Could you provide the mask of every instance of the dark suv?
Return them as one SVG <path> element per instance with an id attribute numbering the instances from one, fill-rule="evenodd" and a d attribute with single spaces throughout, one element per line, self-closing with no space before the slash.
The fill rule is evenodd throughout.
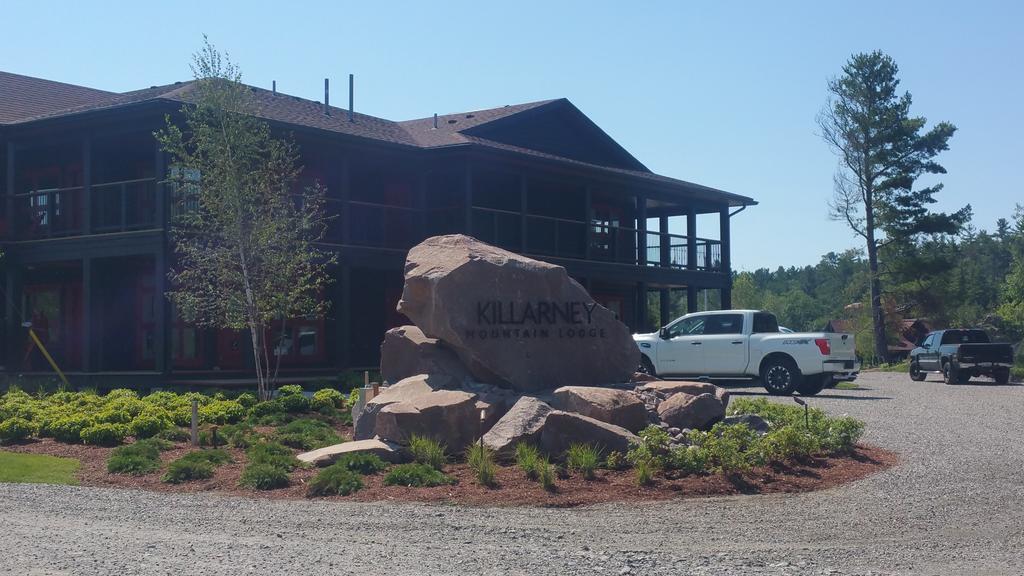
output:
<path id="1" fill-rule="evenodd" d="M 987 334 L 981 329 L 953 329 L 930 332 L 910 354 L 910 375 L 913 380 L 920 381 L 924 380 L 928 372 L 942 372 L 944 381 L 948 384 L 966 383 L 973 377 L 984 375 L 992 377 L 1000 384 L 1009 383 L 1010 369 L 1013 363 L 1013 350 L 1010 344 L 1002 343 L 991 343 Z"/>

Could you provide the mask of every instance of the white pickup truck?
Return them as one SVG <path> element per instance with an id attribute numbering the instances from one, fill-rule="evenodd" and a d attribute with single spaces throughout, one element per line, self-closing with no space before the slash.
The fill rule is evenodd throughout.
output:
<path id="1" fill-rule="evenodd" d="M 727 379 L 759 378 L 770 395 L 785 395 L 795 392 L 813 396 L 832 383 L 833 379 L 853 380 L 860 369 L 852 335 L 837 333 L 781 333 L 775 316 L 767 312 L 751 310 L 724 310 L 689 314 L 674 321 L 656 333 L 633 335 L 641 353 L 641 369 L 652 375 L 667 377 L 701 377 Z"/>

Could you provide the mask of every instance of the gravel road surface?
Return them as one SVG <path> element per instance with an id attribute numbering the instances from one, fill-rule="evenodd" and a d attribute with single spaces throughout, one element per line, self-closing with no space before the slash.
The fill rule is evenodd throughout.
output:
<path id="1" fill-rule="evenodd" d="M 846 413 L 868 421 L 866 441 L 897 451 L 903 460 L 896 468 L 849 485 L 811 494 L 693 499 L 659 503 L 605 505 L 580 509 L 480 509 L 433 505 L 262 501 L 206 495 L 171 495 L 120 490 L 0 484 L 0 574 L 36 575 L 237 574 L 383 574 L 394 575 L 445 574 L 761 574 L 778 575 L 801 574 L 1024 574 L 1024 387 L 984 385 L 945 386 L 936 376 L 917 384 L 902 374 L 864 374 L 856 391 L 830 390 L 812 400 L 812 404 L 837 414 Z M 735 390 L 761 394 L 757 388 Z"/>

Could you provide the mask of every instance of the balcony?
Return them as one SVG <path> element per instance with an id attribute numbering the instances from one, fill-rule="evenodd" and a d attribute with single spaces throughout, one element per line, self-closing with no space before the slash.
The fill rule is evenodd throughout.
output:
<path id="1" fill-rule="evenodd" d="M 157 228 L 157 181 L 153 178 L 98 184 L 91 186 L 91 201 L 88 226 L 86 226 L 85 188 L 81 186 L 66 188 L 39 190 L 13 195 L 14 211 L 13 233 L 17 239 L 37 239 L 73 236 L 91 233 L 104 233 Z"/>
<path id="2" fill-rule="evenodd" d="M 684 235 L 653 232 L 642 232 L 634 228 L 596 221 L 589 223 L 585 221 L 530 214 L 524 216 L 519 212 L 478 207 L 473 207 L 473 234 L 482 240 L 513 251 L 521 251 L 533 255 L 592 260 L 632 265 L 696 270 L 712 272 L 722 272 L 721 242 L 715 239 L 695 238 L 695 259 L 693 267 L 689 266 L 688 238 Z M 639 238 L 646 233 L 646 252 L 641 252 Z M 663 239 L 667 247 L 663 263 L 662 245 Z M 521 239 L 524 229 L 526 234 L 525 247 Z"/>

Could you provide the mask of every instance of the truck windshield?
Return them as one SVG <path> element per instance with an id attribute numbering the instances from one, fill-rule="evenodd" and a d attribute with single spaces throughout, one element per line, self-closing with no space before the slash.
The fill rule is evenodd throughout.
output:
<path id="1" fill-rule="evenodd" d="M 986 333 L 981 330 L 948 330 L 943 333 L 942 337 L 941 344 L 968 344 L 989 343 L 989 339 Z"/>

